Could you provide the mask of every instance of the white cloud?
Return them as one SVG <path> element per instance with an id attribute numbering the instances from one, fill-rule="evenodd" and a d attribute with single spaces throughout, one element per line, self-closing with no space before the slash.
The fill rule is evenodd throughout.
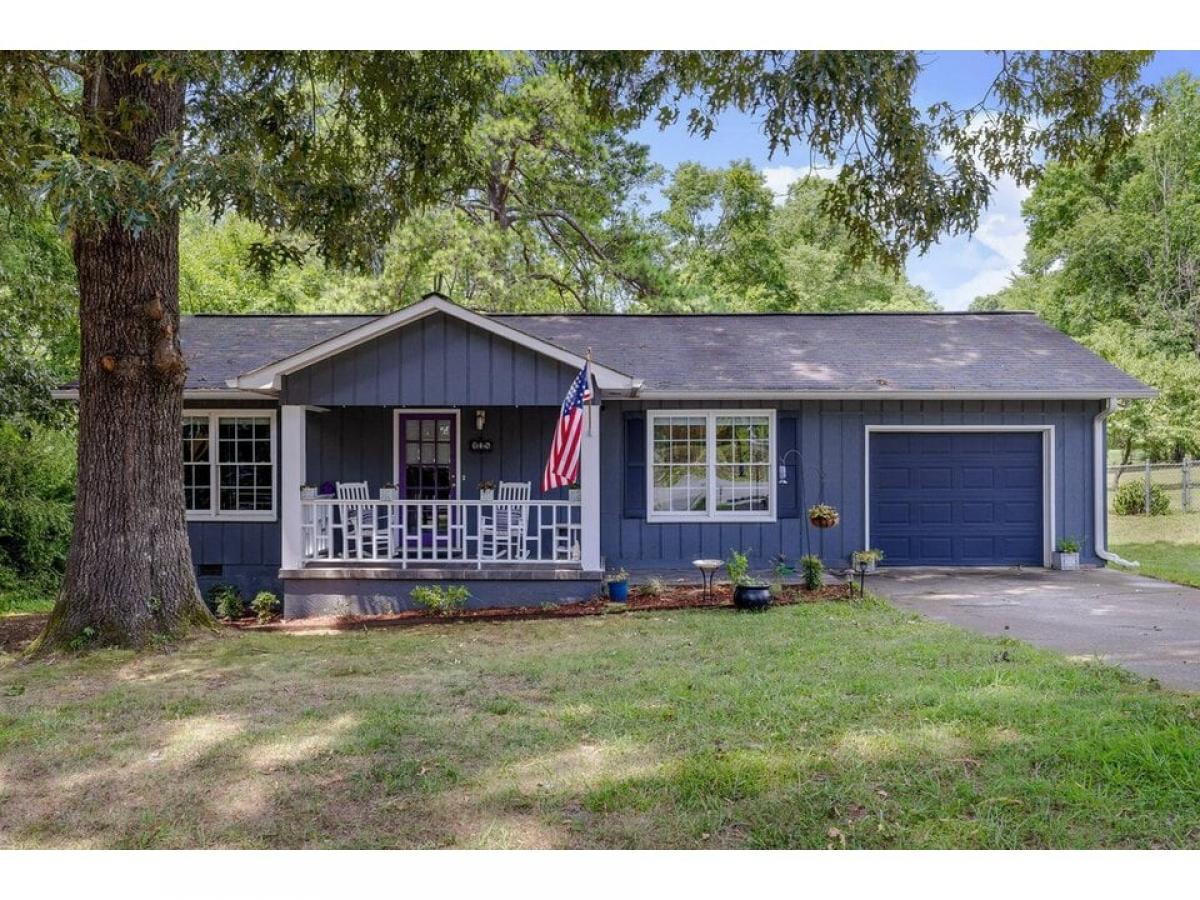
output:
<path id="1" fill-rule="evenodd" d="M 791 184 L 803 177 L 810 175 L 829 180 L 836 179 L 839 170 L 838 166 L 799 166 L 781 165 L 764 167 L 762 171 L 767 185 L 774 195 L 776 203 L 782 203 L 786 198 L 788 190 Z"/>
<path id="2" fill-rule="evenodd" d="M 974 236 L 962 236 L 944 239 L 924 256 L 910 258 L 909 271 L 914 281 L 932 292 L 940 305 L 949 310 L 965 310 L 975 298 L 1004 289 L 1017 272 L 1023 259 L 1027 236 L 1026 226 L 1020 212 L 1022 203 L 1030 192 L 1006 176 L 997 182 L 988 206 L 981 215 Z"/>

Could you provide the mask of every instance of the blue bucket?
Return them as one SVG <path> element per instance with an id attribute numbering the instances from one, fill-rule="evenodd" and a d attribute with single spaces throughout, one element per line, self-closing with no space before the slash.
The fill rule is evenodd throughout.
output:
<path id="1" fill-rule="evenodd" d="M 615 602 L 627 602 L 629 586 L 628 580 L 622 580 L 620 581 L 611 581 L 607 582 L 608 593 L 610 601 Z"/>

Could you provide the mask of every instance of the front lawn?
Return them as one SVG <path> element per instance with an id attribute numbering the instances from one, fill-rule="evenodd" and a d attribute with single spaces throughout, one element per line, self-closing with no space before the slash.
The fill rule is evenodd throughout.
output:
<path id="1" fill-rule="evenodd" d="M 1200 513 L 1173 513 L 1163 516 L 1109 516 L 1109 545 L 1113 551 L 1124 558 L 1139 562 L 1141 574 L 1178 583 L 1200 587 Z"/>
<path id="2" fill-rule="evenodd" d="M 639 613 L 567 620 L 451 624 L 325 635 L 244 633 L 200 640 L 159 655 L 106 651 L 52 663 L 0 663 L 0 846 L 199 847 L 518 847 L 991 847 L 1200 846 L 1200 700 L 1161 690 L 1112 668 L 950 628 L 877 604 L 826 603 L 779 608 L 760 615 L 711 610 Z"/>

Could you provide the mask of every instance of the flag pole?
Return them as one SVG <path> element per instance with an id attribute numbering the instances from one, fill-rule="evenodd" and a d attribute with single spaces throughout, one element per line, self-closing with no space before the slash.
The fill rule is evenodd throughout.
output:
<path id="1" fill-rule="evenodd" d="M 591 435 L 592 431 L 592 404 L 596 396 L 592 390 L 592 374 L 591 370 L 592 358 L 592 349 L 589 345 L 586 352 L 587 383 L 585 387 L 587 391 L 592 393 L 592 400 L 587 404 L 588 414 L 588 434 Z"/>

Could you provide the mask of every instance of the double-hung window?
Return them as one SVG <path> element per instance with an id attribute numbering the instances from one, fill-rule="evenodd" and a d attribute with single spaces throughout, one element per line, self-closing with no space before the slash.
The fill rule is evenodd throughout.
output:
<path id="1" fill-rule="evenodd" d="M 253 410 L 207 411 L 184 410 L 182 429 L 185 507 L 188 519 L 261 520 L 275 517 L 275 412 Z"/>
<path id="2" fill-rule="evenodd" d="M 775 410 L 724 410 L 716 411 L 688 410 L 684 411 L 652 411 L 648 413 L 648 475 L 650 504 L 647 518 L 652 521 L 735 520 L 772 520 L 775 515 L 774 449 Z"/>

